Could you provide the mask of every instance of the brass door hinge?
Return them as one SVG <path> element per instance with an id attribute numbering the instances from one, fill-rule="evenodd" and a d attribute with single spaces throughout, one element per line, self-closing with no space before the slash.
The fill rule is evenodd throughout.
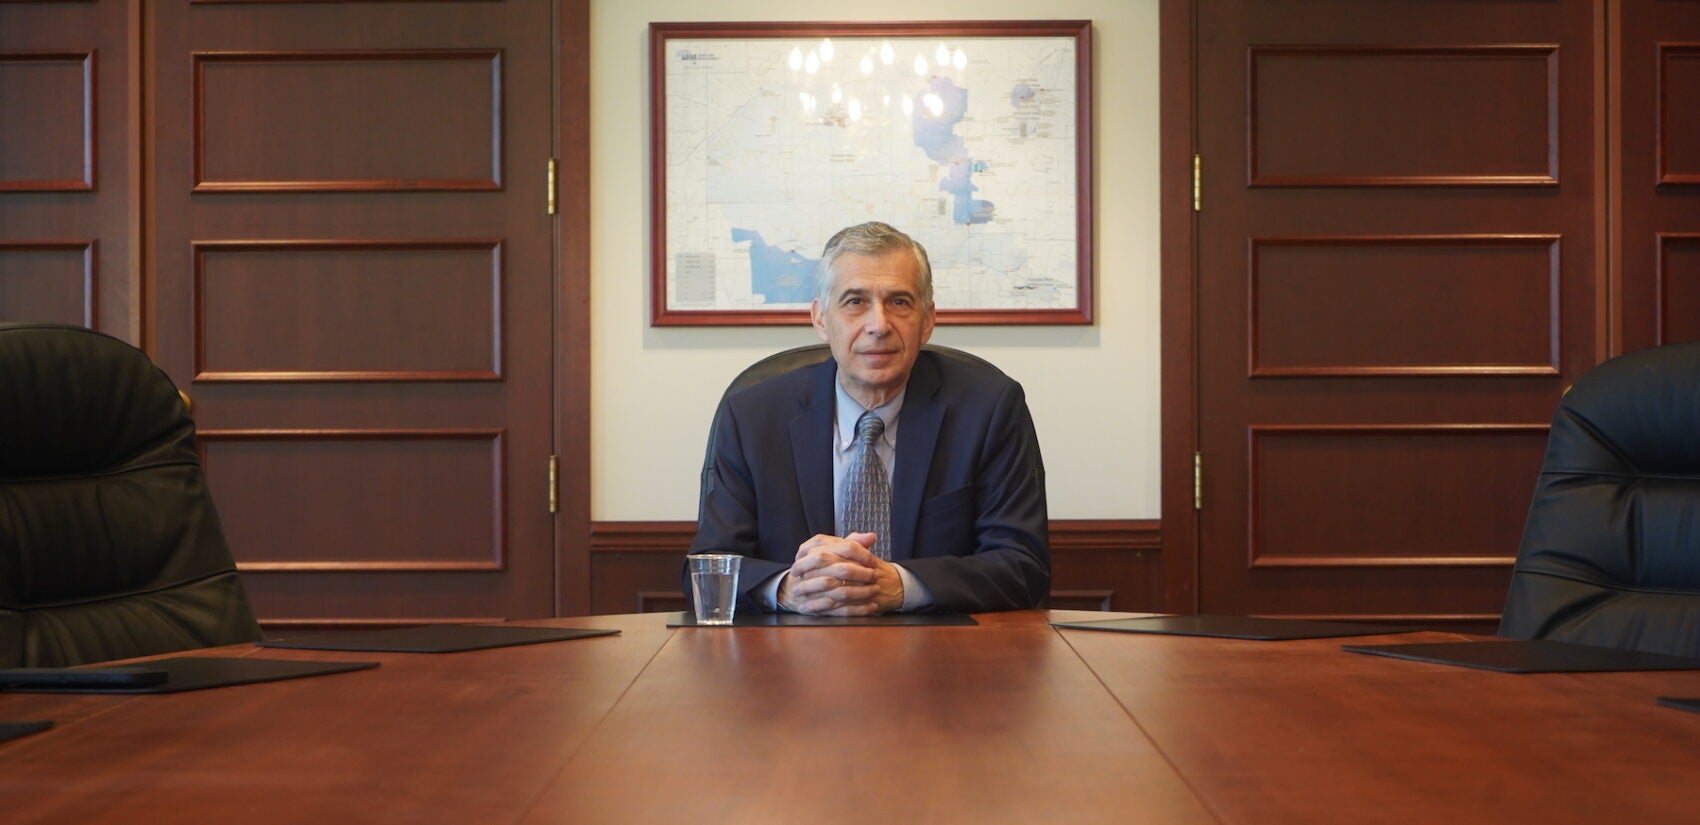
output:
<path id="1" fill-rule="evenodd" d="M 1194 506 L 1195 510 L 1202 510 L 1203 500 L 1202 475 L 1202 456 L 1201 452 L 1195 452 L 1194 457 Z"/>
<path id="2" fill-rule="evenodd" d="M 555 215 L 557 211 L 558 165 L 556 158 L 550 158 L 547 163 L 546 184 L 546 209 L 548 215 Z"/>
<path id="3" fill-rule="evenodd" d="M 1192 180 L 1193 208 L 1195 212 L 1200 212 L 1202 208 L 1202 162 L 1201 155 L 1194 153 L 1193 158 Z"/>
<path id="4" fill-rule="evenodd" d="M 558 512 L 559 496 L 559 484 L 558 457 L 550 454 L 548 462 L 548 489 L 547 493 L 549 513 L 554 514 Z"/>

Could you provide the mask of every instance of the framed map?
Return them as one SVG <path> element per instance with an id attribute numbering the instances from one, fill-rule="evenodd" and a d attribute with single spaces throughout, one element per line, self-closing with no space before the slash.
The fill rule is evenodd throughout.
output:
<path id="1" fill-rule="evenodd" d="M 835 231 L 870 219 L 888 223 L 912 236 L 929 250 L 939 323 L 1090 324 L 1092 320 L 1090 21 L 923 22 L 919 23 L 651 23 L 651 321 L 653 325 L 739 325 L 807 323 L 821 249 Z"/>

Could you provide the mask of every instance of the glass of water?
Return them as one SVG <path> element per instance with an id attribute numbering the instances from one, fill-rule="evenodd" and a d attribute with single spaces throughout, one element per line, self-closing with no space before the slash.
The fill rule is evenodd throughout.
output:
<path id="1" fill-rule="evenodd" d="M 737 582 L 742 556 L 734 554 L 698 554 L 687 556 L 695 607 L 696 622 L 700 625 L 732 625 L 737 596 Z"/>

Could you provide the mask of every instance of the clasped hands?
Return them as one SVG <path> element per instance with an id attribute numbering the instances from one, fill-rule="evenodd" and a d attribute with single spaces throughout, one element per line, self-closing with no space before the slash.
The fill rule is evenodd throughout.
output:
<path id="1" fill-rule="evenodd" d="M 852 533 L 845 537 L 815 535 L 800 545 L 793 564 L 781 579 L 776 598 L 780 607 L 803 614 L 835 616 L 866 616 L 898 610 L 903 604 L 904 591 L 902 579 L 895 566 L 875 556 L 869 549 L 878 538 L 874 533 Z"/>

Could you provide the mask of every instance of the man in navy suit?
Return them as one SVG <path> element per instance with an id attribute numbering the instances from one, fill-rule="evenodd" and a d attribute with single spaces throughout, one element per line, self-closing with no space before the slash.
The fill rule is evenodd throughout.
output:
<path id="1" fill-rule="evenodd" d="M 985 363 L 921 349 L 932 333 L 935 319 L 930 265 L 920 244 L 884 223 L 868 223 L 842 230 L 829 241 L 822 255 L 819 293 L 811 305 L 812 326 L 830 348 L 833 358 L 762 382 L 728 396 L 718 409 L 692 553 L 720 552 L 744 554 L 739 584 L 741 608 L 852 616 L 901 611 L 972 612 L 1040 607 L 1047 599 L 1050 575 L 1043 465 L 1021 385 Z M 883 421 L 883 433 L 870 436 L 890 482 L 889 535 L 846 530 L 846 491 L 858 457 L 856 422 L 870 411 Z"/>

